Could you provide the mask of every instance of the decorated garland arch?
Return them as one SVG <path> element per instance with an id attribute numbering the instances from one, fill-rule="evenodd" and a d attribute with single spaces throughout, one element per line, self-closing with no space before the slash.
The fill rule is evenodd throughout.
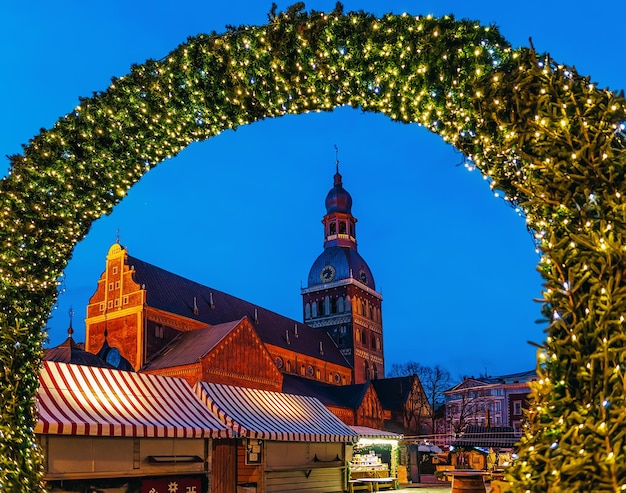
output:
<path id="1" fill-rule="evenodd" d="M 538 352 L 539 381 L 531 387 L 534 400 L 520 445 L 519 459 L 508 471 L 513 491 L 541 492 L 622 491 L 626 489 L 625 421 L 626 335 L 623 324 L 626 311 L 626 286 L 622 278 L 626 270 L 625 100 L 611 91 L 598 89 L 590 80 L 528 48 L 512 49 L 495 28 L 456 19 L 386 15 L 380 19 L 364 12 L 343 14 L 340 4 L 333 13 L 305 12 L 298 5 L 281 14 L 271 13 L 267 26 L 230 28 L 225 34 L 202 35 L 189 39 L 163 59 L 134 66 L 128 75 L 113 80 L 108 90 L 83 99 L 75 109 L 28 142 L 22 155 L 11 156 L 11 169 L 0 188 L 0 325 L 0 388 L 3 406 L 0 427 L 0 490 L 14 492 L 43 490 L 41 460 L 32 432 L 36 419 L 34 400 L 44 337 L 43 328 L 56 297 L 57 282 L 76 244 L 85 236 L 94 220 L 109 212 L 146 171 L 194 142 L 261 119 L 314 111 L 330 111 L 343 104 L 385 114 L 395 121 L 422 125 L 464 153 L 511 203 L 522 210 L 542 254 L 539 269 L 545 281 L 543 311 L 550 321 L 545 342 Z"/>

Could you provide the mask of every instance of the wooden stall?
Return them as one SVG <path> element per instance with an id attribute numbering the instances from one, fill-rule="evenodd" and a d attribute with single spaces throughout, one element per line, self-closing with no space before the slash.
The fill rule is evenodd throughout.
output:
<path id="1" fill-rule="evenodd" d="M 145 493 L 151 491 L 167 491 L 167 484 L 176 483 L 180 491 L 206 491 L 211 481 L 211 460 L 212 440 L 216 438 L 225 439 L 233 436 L 233 432 L 210 413 L 184 380 L 123 371 L 46 361 L 41 372 L 37 400 L 39 418 L 35 430 L 44 454 L 45 481 L 51 492 L 80 492 L 96 490 L 103 493 Z"/>
<path id="2" fill-rule="evenodd" d="M 354 453 L 349 464 L 349 491 L 368 490 L 395 489 L 398 485 L 398 442 L 402 439 L 402 435 L 361 426 L 350 426 L 360 436 L 353 449 Z"/>
<path id="3" fill-rule="evenodd" d="M 237 434 L 236 469 L 237 493 L 257 493 L 294 492 L 320 493 L 343 492 L 347 490 L 346 469 L 352 443 L 358 441 L 357 433 L 342 422 L 315 398 L 254 389 L 202 382 L 194 387 L 199 397 L 214 414 Z"/>

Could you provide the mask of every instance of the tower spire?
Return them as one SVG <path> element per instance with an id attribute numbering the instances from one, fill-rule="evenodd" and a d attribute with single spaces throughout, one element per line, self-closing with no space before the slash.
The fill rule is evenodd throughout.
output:
<path id="1" fill-rule="evenodd" d="M 339 172 L 339 163 L 338 154 L 339 150 L 336 144 L 334 146 L 335 150 L 336 160 L 335 159 L 336 168 L 336 172 L 334 176 L 334 186 L 341 186 L 342 184 L 342 177 L 340 173 Z"/>
<path id="2" fill-rule="evenodd" d="M 72 324 L 74 312 L 73 309 L 73 308 L 70 307 L 69 312 L 69 326 L 67 331 L 68 333 L 68 337 L 71 338 L 74 332 L 73 327 L 73 322 Z"/>

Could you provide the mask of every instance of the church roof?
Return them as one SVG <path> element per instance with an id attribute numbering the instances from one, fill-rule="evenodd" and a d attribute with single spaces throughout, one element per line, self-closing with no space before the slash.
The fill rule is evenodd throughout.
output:
<path id="1" fill-rule="evenodd" d="M 216 325 L 208 328 L 182 332 L 161 351 L 155 355 L 143 366 L 142 370 L 152 370 L 194 364 L 216 347 L 220 342 L 240 324 L 243 319 Z"/>
<path id="2" fill-rule="evenodd" d="M 313 263 L 308 276 L 308 288 L 315 286 L 325 284 L 320 275 L 325 266 L 332 265 L 335 271 L 334 281 L 353 278 L 375 290 L 375 282 L 371 270 L 365 261 L 355 249 L 349 247 L 335 246 L 325 247 L 324 250 Z"/>
<path id="3" fill-rule="evenodd" d="M 283 380 L 283 393 L 302 395 L 316 398 L 325 405 L 353 409 L 358 409 L 363 401 L 370 383 L 356 384 L 338 386 L 311 380 L 295 375 L 285 374 Z"/>
<path id="4" fill-rule="evenodd" d="M 402 410 L 409 397 L 415 381 L 416 376 L 403 376 L 372 380 L 372 383 L 379 397 L 383 409 L 390 410 Z"/>
<path id="5" fill-rule="evenodd" d="M 83 345 L 75 342 L 70 335 L 61 345 L 46 349 L 43 359 L 47 361 L 82 365 L 87 366 L 112 369 L 114 367 L 96 355 L 89 352 L 85 351 Z"/>
<path id="6" fill-rule="evenodd" d="M 334 342 L 324 330 L 318 330 L 249 302 L 177 275 L 132 256 L 128 255 L 126 263 L 135 270 L 133 278 L 140 285 L 146 288 L 146 302 L 148 306 L 199 321 L 211 325 L 216 325 L 231 322 L 247 316 L 251 321 L 263 342 L 295 352 L 349 368 L 350 366 Z"/>

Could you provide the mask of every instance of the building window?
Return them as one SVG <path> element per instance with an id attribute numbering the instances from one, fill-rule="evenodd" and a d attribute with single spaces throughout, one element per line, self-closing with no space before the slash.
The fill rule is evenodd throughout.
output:
<path id="1" fill-rule="evenodd" d="M 301 375 L 304 376 L 305 376 L 306 372 L 305 371 L 305 365 L 301 365 L 300 372 Z"/>
<path id="2" fill-rule="evenodd" d="M 292 368 L 291 361 L 288 360 L 286 363 L 286 371 L 290 373 L 292 372 Z"/>
<path id="3" fill-rule="evenodd" d="M 516 415 L 521 415 L 522 413 L 522 402 L 518 400 L 513 402 L 513 414 Z"/>
<path id="4" fill-rule="evenodd" d="M 316 376 L 317 380 L 321 380 L 321 372 L 318 368 L 316 371 Z"/>
<path id="5" fill-rule="evenodd" d="M 330 313 L 332 314 L 336 314 L 337 312 L 337 299 L 338 298 L 334 297 L 330 300 Z"/>
<path id="6" fill-rule="evenodd" d="M 329 315 L 330 313 L 330 301 L 329 296 L 326 296 L 324 300 L 324 315 Z"/>
<path id="7" fill-rule="evenodd" d="M 378 371 L 377 366 L 374 362 L 372 366 L 373 368 L 373 379 L 378 379 Z"/>
<path id="8" fill-rule="evenodd" d="M 129 303 L 129 298 L 128 296 L 124 296 L 123 299 L 123 304 L 125 305 Z"/>
<path id="9" fill-rule="evenodd" d="M 343 297 L 339 297 L 337 305 L 337 308 L 339 313 L 343 313 L 344 311 L 344 299 Z"/>
<path id="10" fill-rule="evenodd" d="M 376 339 L 372 334 L 371 339 L 371 348 L 373 349 L 377 349 L 377 344 Z"/>
<path id="11" fill-rule="evenodd" d="M 155 327 L 155 338 L 157 338 L 162 339 L 164 336 L 164 330 L 163 326 L 158 325 L 156 326 Z"/>
<path id="12" fill-rule="evenodd" d="M 109 309 L 113 308 L 113 302 L 112 300 L 108 302 L 108 307 Z"/>
<path id="13" fill-rule="evenodd" d="M 370 378 L 370 372 L 369 363 L 366 359 L 364 362 L 364 375 L 366 380 L 369 380 Z"/>
<path id="14" fill-rule="evenodd" d="M 306 303 L 305 308 L 305 319 L 309 319 L 311 316 L 311 307 L 309 303 Z"/>
<path id="15" fill-rule="evenodd" d="M 114 306 L 117 307 L 119 306 L 119 299 L 115 299 L 114 302 Z"/>
<path id="16" fill-rule="evenodd" d="M 115 285 L 111 282 L 108 287 L 109 291 L 113 290 L 114 286 Z"/>
<path id="17" fill-rule="evenodd" d="M 346 225 L 343 221 L 339 223 L 339 233 L 341 234 L 345 234 L 346 232 Z"/>
<path id="18" fill-rule="evenodd" d="M 364 329 L 361 333 L 361 341 L 363 344 L 367 344 L 367 336 L 365 331 Z"/>
<path id="19" fill-rule="evenodd" d="M 105 303 L 101 303 L 99 304 L 100 310 L 102 313 L 105 309 Z"/>
<path id="20" fill-rule="evenodd" d="M 314 301 L 312 304 L 312 317 L 314 318 L 318 316 L 318 306 L 317 302 Z"/>
<path id="21" fill-rule="evenodd" d="M 118 272 L 118 267 L 116 266 L 115 265 L 112 269 L 112 273 L 115 274 L 119 273 Z"/>
<path id="22" fill-rule="evenodd" d="M 332 235 L 336 234 L 336 224 L 335 222 L 331 222 L 329 226 L 329 231 L 330 235 Z"/>

